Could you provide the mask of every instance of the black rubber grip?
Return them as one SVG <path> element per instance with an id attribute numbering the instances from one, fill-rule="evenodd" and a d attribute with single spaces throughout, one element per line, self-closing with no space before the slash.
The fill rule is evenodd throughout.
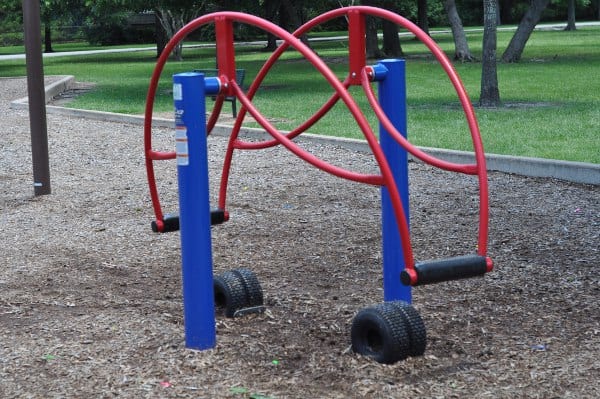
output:
<path id="1" fill-rule="evenodd" d="M 165 233 L 169 232 L 178 231 L 179 229 L 179 216 L 176 214 L 166 214 L 163 218 L 163 230 L 159 231 L 156 221 L 153 221 L 151 224 L 153 232 L 161 232 Z"/>
<path id="2" fill-rule="evenodd" d="M 211 225 L 214 225 L 223 223 L 227 221 L 228 219 L 228 214 L 222 209 L 214 209 L 216 210 L 211 210 Z"/>
<path id="3" fill-rule="evenodd" d="M 441 282 L 481 276 L 485 274 L 487 270 L 487 257 L 476 255 L 467 255 L 456 257 L 422 262 L 415 265 L 415 271 L 417 276 L 417 280 L 412 286 L 429 284 Z M 410 275 L 404 270 L 400 276 L 403 284 L 410 285 Z"/>
<path id="4" fill-rule="evenodd" d="M 163 228 L 162 232 L 164 233 L 176 231 L 180 230 L 179 220 L 179 216 L 176 214 L 166 214 L 163 219 Z M 211 225 L 221 224 L 228 220 L 228 213 L 221 209 L 211 210 Z M 151 225 L 153 232 L 159 232 L 158 226 L 156 221 L 152 221 Z"/>

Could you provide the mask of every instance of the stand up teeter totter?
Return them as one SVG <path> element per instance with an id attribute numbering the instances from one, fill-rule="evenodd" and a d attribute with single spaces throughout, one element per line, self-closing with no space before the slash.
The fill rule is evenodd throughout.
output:
<path id="1" fill-rule="evenodd" d="M 314 166 L 337 177 L 381 187 L 384 302 L 359 311 L 352 323 L 351 338 L 354 351 L 372 357 L 378 362 L 392 363 L 410 356 L 423 355 L 426 345 L 426 334 L 422 319 L 411 305 L 411 287 L 420 285 L 483 275 L 493 269 L 492 260 L 486 256 L 488 227 L 488 189 L 484 154 L 478 127 L 471 103 L 461 82 L 448 59 L 432 39 L 407 19 L 386 10 L 363 6 L 336 9 L 316 17 L 291 34 L 271 23 L 255 16 L 234 12 L 219 12 L 202 16 L 183 27 L 169 42 L 158 61 L 149 85 L 144 126 L 146 163 L 149 185 L 155 216 L 152 226 L 155 232 L 181 231 L 185 334 L 187 348 L 206 349 L 215 346 L 215 304 L 225 309 L 225 314 L 230 317 L 262 309 L 263 295 L 256 275 L 248 269 L 236 269 L 213 277 L 212 264 L 211 225 L 227 222 L 226 195 L 232 158 L 234 150 L 257 150 L 280 145 Z M 367 15 L 389 20 L 412 32 L 432 53 L 443 68 L 454 87 L 463 108 L 471 134 L 475 156 L 475 164 L 458 164 L 436 159 L 407 142 L 405 60 L 383 60 L 374 65 L 366 65 L 365 48 L 365 19 Z M 479 225 L 477 253 L 469 255 L 416 263 L 413 257 L 408 220 L 408 154 L 441 169 L 476 176 L 479 184 Z M 253 106 L 252 99 L 272 66 L 290 45 L 300 53 L 319 71 L 335 91 L 315 114 L 291 132 L 282 134 Z M 163 152 L 152 149 L 152 116 L 154 99 L 161 73 L 171 51 L 191 32 L 208 23 L 215 24 L 218 77 L 209 77 L 193 72 L 176 74 L 173 79 L 176 125 L 176 151 Z M 299 147 L 293 140 L 312 126 L 341 99 L 356 121 L 372 151 L 380 170 L 380 175 L 359 174 L 328 163 Z M 233 23 L 242 23 L 258 27 L 280 38 L 283 42 L 265 63 L 246 93 L 236 83 L 235 49 L 233 39 Z M 343 16 L 348 22 L 349 46 L 349 74 L 342 83 L 317 55 L 297 38 L 320 24 Z M 217 208 L 210 210 L 206 135 L 210 133 L 218 118 L 225 96 L 234 96 L 243 104 L 232 130 L 225 156 Z M 177 158 L 180 208 L 179 215 L 163 214 L 155 179 L 154 161 Z M 370 104 L 380 123 L 379 140 L 348 90 L 351 85 L 361 85 Z M 246 111 L 273 137 L 265 141 L 251 142 L 240 139 L 239 133 Z M 207 122 L 205 114 L 205 95 L 217 95 L 215 106 Z M 379 87 L 377 100 L 371 82 L 378 82 Z"/>

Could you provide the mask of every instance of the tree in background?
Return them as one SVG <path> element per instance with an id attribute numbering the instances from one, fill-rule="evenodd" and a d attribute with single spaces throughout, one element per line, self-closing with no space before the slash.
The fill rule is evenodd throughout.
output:
<path id="1" fill-rule="evenodd" d="M 462 62 L 469 61 L 474 61 L 474 58 L 470 50 L 463 27 L 461 19 L 458 13 L 455 0 L 444 0 L 444 6 L 452 31 L 455 49 L 454 59 Z"/>
<path id="2" fill-rule="evenodd" d="M 77 10 L 82 8 L 83 4 L 81 0 L 40 0 L 40 17 L 44 27 L 44 52 L 49 53 L 53 52 L 52 43 L 52 28 L 54 23 L 61 20 L 65 21 L 69 20 L 71 10 Z"/>
<path id="3" fill-rule="evenodd" d="M 264 18 L 271 22 L 277 23 L 277 18 L 279 10 L 279 4 L 278 0 L 263 0 L 264 6 Z M 277 45 L 276 41 L 277 39 L 275 35 L 268 33 L 267 36 L 267 43 L 265 47 L 265 51 L 273 51 L 276 49 Z"/>
<path id="4" fill-rule="evenodd" d="M 123 13 L 154 11 L 157 18 L 157 25 L 161 27 L 168 41 L 175 33 L 187 23 L 204 12 L 208 1 L 204 0 L 84 0 L 84 5 L 88 10 L 92 19 L 100 19 L 113 18 Z M 178 60 L 182 60 L 182 45 L 180 44 L 173 50 L 173 57 Z M 157 35 L 157 51 L 161 51 L 164 47 L 165 41 L 160 39 L 161 35 Z M 119 21 L 121 25 L 125 21 Z"/>
<path id="5" fill-rule="evenodd" d="M 60 6 L 52 3 L 55 3 L 51 0 L 42 0 L 40 10 L 40 17 L 44 27 L 44 52 L 49 53 L 53 52 L 52 45 L 52 34 L 51 30 L 52 26 L 52 21 L 55 15 L 53 6 L 59 7 Z"/>
<path id="6" fill-rule="evenodd" d="M 398 34 L 398 25 L 387 20 L 384 20 L 382 24 L 383 38 L 382 48 L 383 54 L 387 57 L 399 57 L 403 56 L 403 50 L 402 50 Z M 401 13 L 395 1 L 384 1 L 381 7 L 396 13 Z"/>
<path id="7" fill-rule="evenodd" d="M 567 25 L 565 28 L 566 31 L 576 30 L 576 22 L 575 24 L 576 18 L 575 11 L 576 7 L 575 5 L 576 1 L 574 0 L 567 0 Z"/>
<path id="8" fill-rule="evenodd" d="M 481 90 L 479 102 L 479 106 L 484 107 L 498 107 L 500 104 L 500 98 L 497 74 L 497 69 L 496 50 L 497 40 L 496 36 L 498 15 L 497 14 L 498 7 L 497 0 L 483 0 L 484 14 L 484 28 L 483 43 L 482 66 Z"/>
<path id="9" fill-rule="evenodd" d="M 306 5 L 304 1 L 276 0 L 265 0 L 261 2 L 263 6 L 262 9 L 264 18 L 278 25 L 289 32 L 293 32 L 303 24 L 307 20 Z M 267 44 L 264 50 L 273 51 L 276 47 L 276 37 L 268 32 L 267 37 Z M 300 37 L 304 44 L 309 45 L 308 40 L 308 36 L 305 34 Z"/>
<path id="10" fill-rule="evenodd" d="M 576 30 L 576 18 L 577 10 L 587 10 L 591 11 L 593 8 L 592 5 L 592 0 L 555 0 L 550 3 L 555 5 L 556 2 L 563 5 L 566 1 L 567 9 L 567 24 L 565 28 L 566 31 Z M 598 15 L 592 16 L 590 12 L 587 17 L 595 17 L 596 19 L 600 19 L 600 0 L 597 1 L 598 11 Z"/>
<path id="11" fill-rule="evenodd" d="M 157 1 L 154 9 L 157 17 L 168 38 L 172 38 L 181 28 L 204 12 L 206 3 L 206 0 L 184 1 L 186 0 L 176 1 Z M 180 61 L 183 59 L 182 54 L 183 44 L 181 41 L 174 49 L 172 54 L 174 59 Z"/>
<path id="12" fill-rule="evenodd" d="M 522 53 L 529 38 L 535 27 L 539 21 L 543 12 L 549 4 L 550 0 L 532 0 L 529 7 L 520 22 L 517 29 L 508 46 L 501 57 L 504 62 L 516 62 L 520 60 Z"/>
<path id="13" fill-rule="evenodd" d="M 367 58 L 398 57 L 403 55 L 403 53 L 398 35 L 398 26 L 390 21 L 385 20 L 381 22 L 383 34 L 383 44 L 381 50 L 379 47 L 379 41 L 377 36 L 379 20 L 370 16 L 366 18 L 366 54 Z M 384 8 L 396 13 L 400 12 L 395 1 L 375 0 L 363 0 L 361 5 Z"/>
<path id="14" fill-rule="evenodd" d="M 22 43 L 22 35 L 15 33 L 23 30 L 23 23 L 22 4 L 20 0 L 4 0 L 0 2 L 0 32 L 3 33 L 2 37 L 0 41 L 0 45 L 11 45 L 19 43 Z"/>
<path id="15" fill-rule="evenodd" d="M 417 9 L 418 7 L 417 16 L 417 24 L 423 31 L 429 35 L 428 9 L 428 0 L 417 0 Z"/>

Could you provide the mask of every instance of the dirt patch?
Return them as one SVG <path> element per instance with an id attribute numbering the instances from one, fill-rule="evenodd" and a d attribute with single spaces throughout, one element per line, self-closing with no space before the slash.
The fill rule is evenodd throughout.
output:
<path id="1" fill-rule="evenodd" d="M 245 266 L 256 272 L 263 286 L 268 311 L 235 319 L 217 318 L 217 348 L 201 352 L 185 349 L 183 330 L 179 234 L 156 235 L 149 230 L 152 217 L 145 180 L 141 127 L 48 115 L 53 194 L 33 198 L 27 113 L 8 109 L 8 100 L 24 96 L 23 81 L 2 80 L 3 122 L 0 197 L 2 229 L 0 235 L 0 396 L 4 398 L 125 397 L 129 398 L 214 397 L 247 398 L 367 397 L 480 398 L 595 398 L 600 396 L 600 287 L 598 275 L 600 259 L 600 199 L 598 187 L 496 173 L 490 175 L 491 209 L 490 255 L 496 262 L 496 271 L 480 278 L 415 288 L 414 303 L 427 325 L 428 347 L 425 355 L 386 367 L 350 352 L 349 327 L 358 309 L 382 301 L 379 189 L 340 180 L 313 169 L 281 148 L 235 154 L 228 203 L 232 220 L 213 229 L 214 272 Z M 473 178 L 439 171 L 418 163 L 411 163 L 411 228 L 417 260 L 474 252 L 475 246 L 476 183 Z M 307 150 L 340 166 L 369 174 L 376 170 L 371 156 L 336 147 L 305 143 Z M 163 202 L 168 211 L 177 209 L 176 165 L 164 161 L 157 169 Z M 210 137 L 211 188 L 215 197 L 226 139 Z M 172 131 L 157 131 L 156 147 L 173 146 Z"/>

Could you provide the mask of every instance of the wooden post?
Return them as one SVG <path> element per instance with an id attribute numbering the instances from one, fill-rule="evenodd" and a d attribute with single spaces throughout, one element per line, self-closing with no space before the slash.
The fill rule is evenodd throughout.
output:
<path id="1" fill-rule="evenodd" d="M 45 100 L 43 62 L 41 44 L 40 2 L 36 0 L 22 0 L 26 54 L 27 78 L 30 125 L 31 133 L 34 191 L 35 195 L 51 194 L 48 149 L 47 130 Z"/>

